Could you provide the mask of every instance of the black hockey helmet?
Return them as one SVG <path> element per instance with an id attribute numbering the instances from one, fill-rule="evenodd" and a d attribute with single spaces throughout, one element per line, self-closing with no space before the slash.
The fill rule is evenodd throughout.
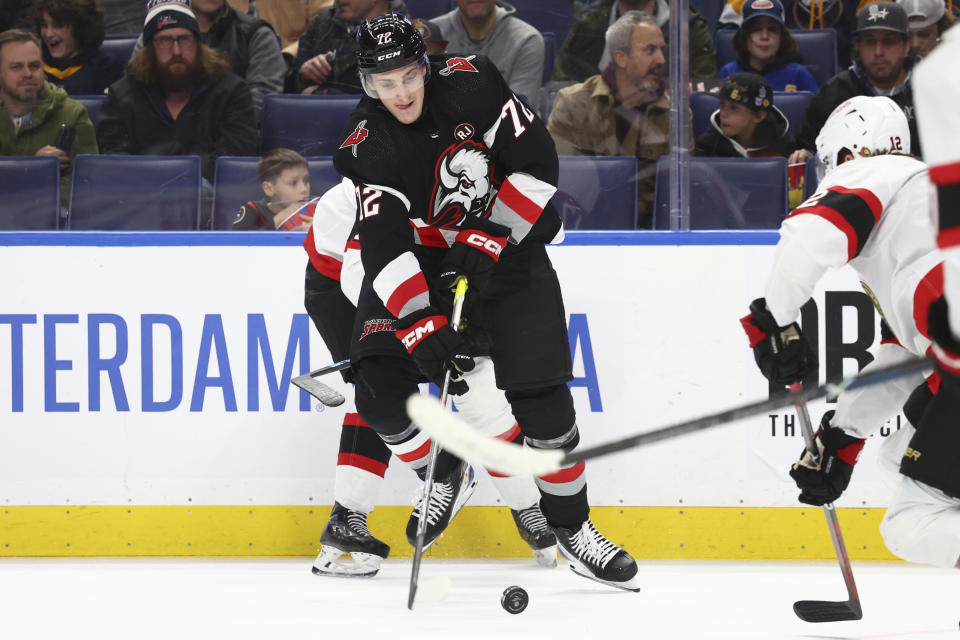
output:
<path id="1" fill-rule="evenodd" d="M 356 33 L 357 48 L 356 54 L 361 75 L 391 71 L 414 62 L 424 61 L 426 49 L 422 36 L 405 16 L 395 13 L 390 13 L 362 22 Z"/>

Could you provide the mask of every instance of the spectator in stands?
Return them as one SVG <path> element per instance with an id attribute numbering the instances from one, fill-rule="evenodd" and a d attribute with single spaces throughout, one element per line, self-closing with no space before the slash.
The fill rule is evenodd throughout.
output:
<path id="1" fill-rule="evenodd" d="M 123 75 L 126 60 L 120 60 L 100 51 L 104 36 L 104 21 L 102 11 L 95 0 L 36 0 L 31 18 L 42 39 L 44 67 L 48 81 L 62 87 L 71 95 L 103 94 L 109 86 Z"/>
<path id="2" fill-rule="evenodd" d="M 695 155 L 714 157 L 732 157 L 789 156 L 795 147 L 794 137 L 789 133 L 787 117 L 773 104 L 774 97 L 772 87 L 763 76 L 750 72 L 738 72 L 728 76 L 720 92 L 721 106 L 710 117 L 711 128 L 696 138 Z"/>
<path id="3" fill-rule="evenodd" d="M 784 25 L 784 10 L 780 0 L 747 0 L 742 8 L 743 21 L 733 38 L 733 47 L 739 58 L 725 65 L 718 74 L 721 79 L 738 72 L 751 71 L 762 75 L 775 91 L 818 91 L 818 86 L 812 75 L 800 62 L 796 43 L 790 31 Z"/>
<path id="4" fill-rule="evenodd" d="M 430 20 L 415 19 L 412 23 L 420 34 L 426 47 L 426 55 L 432 55 L 446 52 L 448 43 L 443 34 L 439 26 L 434 22 Z"/>
<path id="5" fill-rule="evenodd" d="M 606 40 L 612 61 L 601 74 L 595 75 L 581 83 L 559 90 L 547 125 L 560 155 L 636 156 L 638 162 L 638 227 L 651 227 L 657 158 L 669 152 L 669 99 L 665 92 L 664 37 L 654 18 L 644 12 L 630 11 L 619 18 L 606 30 Z"/>
<path id="6" fill-rule="evenodd" d="M 29 13 L 33 0 L 3 0 L 0 4 L 0 32 L 12 29 L 28 29 L 31 27 L 29 19 Z"/>
<path id="7" fill-rule="evenodd" d="M 909 69 L 913 60 L 909 57 L 909 36 L 907 14 L 901 6 L 893 2 L 882 1 L 868 4 L 857 15 L 856 45 L 853 65 L 827 81 L 808 106 L 798 138 L 798 148 L 789 158 L 790 164 L 804 163 L 814 152 L 816 137 L 828 117 L 837 106 L 855 95 L 880 95 L 889 97 L 901 107 L 907 117 L 911 134 L 911 149 L 904 149 L 920 157 L 920 143 L 914 115 L 912 90 Z"/>
<path id="8" fill-rule="evenodd" d="M 65 204 L 69 197 L 71 160 L 79 153 L 96 154 L 98 150 L 93 125 L 83 105 L 68 97 L 64 90 L 46 81 L 44 77 L 40 39 L 35 34 L 21 30 L 8 30 L 0 34 L 0 156 L 52 156 L 59 159 L 61 172 L 61 197 Z"/>
<path id="9" fill-rule="evenodd" d="M 606 68 L 610 61 L 610 54 L 605 47 L 604 32 L 613 22 L 628 11 L 639 10 L 655 16 L 658 27 L 664 31 L 671 16 L 668 0 L 594 0 L 574 23 L 558 54 L 552 80 L 580 82 Z M 715 78 L 717 74 L 716 52 L 709 25 L 701 14 L 691 9 L 689 13 L 689 75 L 691 79 Z"/>
<path id="10" fill-rule="evenodd" d="M 242 79 L 232 72 L 223 54 L 199 42 L 199 25 L 185 0 L 181 2 L 169 1 L 153 5 L 147 16 L 143 32 L 144 47 L 136 53 L 127 68 L 125 76 L 111 86 L 101 111 L 98 136 L 102 153 L 156 154 L 163 155 L 201 155 L 204 179 L 212 181 L 216 157 L 223 155 L 245 156 L 258 154 L 258 133 L 250 91 Z"/>
<path id="11" fill-rule="evenodd" d="M 107 36 L 136 36 L 140 34 L 147 12 L 147 2 L 143 0 L 98 0 L 103 8 L 105 23 L 105 31 Z"/>
<path id="12" fill-rule="evenodd" d="M 543 37 L 537 29 L 516 17 L 514 7 L 501 0 L 457 0 L 457 8 L 432 20 L 447 38 L 447 51 L 457 54 L 481 54 L 491 59 L 513 91 L 526 97 L 528 104 L 535 107 L 539 102 L 539 93 L 543 78 L 544 53 L 545 49 Z"/>
<path id="13" fill-rule="evenodd" d="M 264 20 L 272 26 L 281 39 L 281 46 L 285 54 L 292 45 L 291 55 L 295 57 L 296 53 L 296 45 L 300 37 L 306 30 L 320 10 L 327 8 L 334 4 L 333 0 L 228 0 L 229 4 L 238 11 L 256 15 Z"/>
<path id="14" fill-rule="evenodd" d="M 286 92 L 335 94 L 352 93 L 362 93 L 355 54 L 356 44 L 353 35 L 355 27 L 362 21 L 390 12 L 408 14 L 403 0 L 340 0 L 331 7 L 320 11 L 305 33 L 300 38 L 297 55 L 287 77 Z"/>
<path id="15" fill-rule="evenodd" d="M 310 197 L 310 180 L 308 164 L 305 158 L 291 149 L 277 148 L 267 153 L 258 163 L 258 172 L 265 198 L 257 201 L 250 201 L 241 207 L 233 224 L 233 230 L 308 230 L 313 218 L 299 213 L 302 206 Z"/>
<path id="16" fill-rule="evenodd" d="M 943 0 L 896 0 L 905 9 L 909 22 L 911 54 L 919 58 L 926 57 L 939 42 L 943 32 L 953 24 L 954 20 L 953 15 L 946 11 Z"/>

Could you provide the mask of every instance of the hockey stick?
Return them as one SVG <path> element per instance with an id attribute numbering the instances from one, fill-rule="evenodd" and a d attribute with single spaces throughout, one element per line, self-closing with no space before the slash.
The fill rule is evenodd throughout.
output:
<path id="1" fill-rule="evenodd" d="M 345 402 L 345 397 L 338 391 L 316 379 L 326 374 L 343 370 L 351 366 L 351 361 L 347 359 L 290 379 L 290 383 L 306 391 L 326 406 L 331 407 L 339 406 Z"/>
<path id="2" fill-rule="evenodd" d="M 419 516 L 416 541 L 409 585 L 407 606 L 411 611 L 415 605 L 425 606 L 443 599 L 449 590 L 449 582 L 433 582 L 430 589 L 425 589 L 420 598 L 417 598 L 419 573 L 424 548 L 426 527 L 435 467 L 440 448 L 438 441 L 431 437 L 431 445 L 423 488 L 424 496 Z M 461 275 L 456 281 L 452 314 L 450 324 L 454 331 L 459 331 L 463 305 L 467 288 L 467 279 Z M 438 407 L 442 412 L 447 413 L 446 406 L 452 372 L 449 366 L 445 370 Z"/>
<path id="3" fill-rule="evenodd" d="M 420 428 L 453 454 L 482 466 L 510 475 L 543 475 L 575 463 L 602 456 L 700 431 L 795 404 L 825 397 L 834 398 L 843 391 L 882 382 L 933 367 L 932 362 L 925 358 L 917 358 L 859 375 L 849 376 L 837 383 L 829 383 L 794 394 L 785 394 L 647 432 L 574 451 L 565 455 L 555 450 L 541 450 L 525 447 L 483 436 L 453 414 L 442 410 L 433 398 L 413 394 L 407 401 L 407 412 Z"/>
<path id="4" fill-rule="evenodd" d="M 862 618 L 862 610 L 849 558 L 834 505 L 830 502 L 822 505 L 830 532 L 834 548 L 845 583 L 849 599 L 843 602 L 812 600 L 802 600 L 794 603 L 793 608 L 796 615 L 805 622 L 828 622 L 846 620 L 858 620 Z M 806 403 L 801 401 L 796 403 L 795 407 L 800 423 L 805 445 L 814 466 L 818 466 L 820 462 L 820 454 L 814 438 L 814 433 Z M 792 393 L 796 395 L 802 391 L 802 384 L 795 383 L 790 387 Z"/>

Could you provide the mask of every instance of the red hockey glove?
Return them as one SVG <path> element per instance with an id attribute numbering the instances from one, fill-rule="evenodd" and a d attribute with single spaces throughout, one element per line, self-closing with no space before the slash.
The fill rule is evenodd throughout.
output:
<path id="1" fill-rule="evenodd" d="M 479 218 L 472 218 L 464 223 L 465 227 L 458 234 L 455 241 L 441 262 L 439 282 L 441 288 L 445 290 L 454 288 L 458 276 L 465 276 L 471 289 L 475 291 L 481 290 L 487 283 L 494 264 L 498 261 L 502 251 L 506 246 L 510 230 L 501 225 Z"/>
<path id="2" fill-rule="evenodd" d="M 828 411 L 823 417 L 815 439 L 820 455 L 820 465 L 814 465 L 809 452 L 805 450 L 799 461 L 793 464 L 790 474 L 800 489 L 799 501 L 803 503 L 818 506 L 836 501 L 849 484 L 854 467 L 866 440 L 847 435 L 843 430 L 829 425 L 835 411 Z"/>
<path id="3" fill-rule="evenodd" d="M 450 395 L 461 395 L 469 389 L 466 383 L 458 374 L 474 370 L 475 363 L 462 336 L 453 330 L 446 318 L 433 307 L 429 307 L 407 315 L 398 320 L 396 334 L 413 358 L 420 372 L 431 381 L 442 387 L 445 368 L 449 367 L 452 373 L 449 388 Z"/>
<path id="4" fill-rule="evenodd" d="M 799 326 L 795 323 L 782 327 L 778 325 L 768 309 L 764 298 L 758 298 L 750 304 L 750 314 L 739 319 L 750 341 L 750 346 L 753 350 L 756 363 L 764 376 L 776 384 L 787 385 L 800 381 L 817 368 L 817 357 L 802 334 Z"/>

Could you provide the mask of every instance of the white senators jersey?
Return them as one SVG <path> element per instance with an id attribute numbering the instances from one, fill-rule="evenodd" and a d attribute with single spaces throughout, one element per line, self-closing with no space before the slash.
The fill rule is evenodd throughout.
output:
<path id="1" fill-rule="evenodd" d="M 355 221 L 357 205 L 354 187 L 351 181 L 344 178 L 339 184 L 333 187 L 321 196 L 305 204 L 301 210 L 304 214 L 313 216 L 313 222 L 303 244 L 311 262 L 318 272 L 338 281 L 341 279 L 341 268 L 346 244 Z"/>
<path id="2" fill-rule="evenodd" d="M 791 213 L 782 223 L 772 271 L 766 289 L 767 305 L 779 324 L 786 325 L 797 320 L 801 306 L 809 299 L 816 284 L 828 267 L 840 267 L 848 263 L 856 270 L 866 291 L 902 346 L 916 354 L 925 354 L 930 344 L 927 328 L 928 305 L 943 293 L 943 271 L 929 209 L 929 185 L 926 165 L 910 156 L 885 155 L 847 161 L 825 177 L 815 194 Z"/>

